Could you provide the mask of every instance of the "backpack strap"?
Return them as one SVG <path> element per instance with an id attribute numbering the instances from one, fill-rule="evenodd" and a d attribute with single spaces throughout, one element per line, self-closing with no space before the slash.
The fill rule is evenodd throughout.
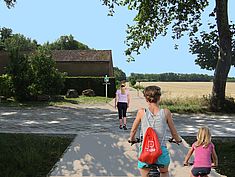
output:
<path id="1" fill-rule="evenodd" d="M 148 111 L 145 107 L 146 120 L 148 127 L 152 127 L 152 129 L 155 123 L 156 119 L 154 119 L 152 126 L 149 121 L 149 119 L 151 116 L 150 117 L 151 112 L 150 112 L 148 108 Z"/>
<path id="2" fill-rule="evenodd" d="M 148 120 L 146 120 L 148 127 L 150 127 L 155 128 L 153 127 L 154 125 L 156 120 L 155 118 L 152 125 L 151 125 L 149 121 L 150 116 L 151 112 L 149 110 L 145 109 L 146 119 Z M 162 117 L 165 121 L 165 116 L 164 109 L 160 109 L 159 112 L 160 117 Z M 160 144 L 162 147 L 163 142 L 165 138 L 167 128 L 165 128 L 165 130 Z"/>

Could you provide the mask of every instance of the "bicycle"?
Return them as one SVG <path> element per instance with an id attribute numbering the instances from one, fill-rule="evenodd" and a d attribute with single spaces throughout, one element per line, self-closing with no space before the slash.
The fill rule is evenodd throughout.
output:
<path id="1" fill-rule="evenodd" d="M 158 164 L 151 164 L 146 168 L 150 168 L 150 170 L 148 174 L 148 177 L 160 177 L 160 173 L 159 168 L 164 167 L 164 165 Z M 131 145 L 138 143 L 141 143 L 143 139 L 142 135 L 141 138 L 136 138 L 136 141 L 132 141 L 128 140 L 129 143 L 131 143 Z M 175 138 L 170 138 L 167 140 L 171 143 L 177 143 L 175 144 L 180 145 L 178 144 L 182 142 L 177 142 L 173 139 Z"/>
<path id="2" fill-rule="evenodd" d="M 208 176 L 210 173 L 209 174 L 206 172 L 202 170 L 198 172 L 198 176 L 195 177 L 208 177 Z M 188 164 L 184 164 L 184 166 L 193 166 L 193 162 L 189 162 Z M 212 165 L 212 168 L 216 168 L 216 166 Z"/>

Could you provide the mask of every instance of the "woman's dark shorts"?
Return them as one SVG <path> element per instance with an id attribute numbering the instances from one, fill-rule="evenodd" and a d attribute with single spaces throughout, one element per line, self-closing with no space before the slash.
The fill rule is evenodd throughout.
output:
<path id="1" fill-rule="evenodd" d="M 193 167 L 191 171 L 194 176 L 198 176 L 202 174 L 206 175 L 209 174 L 210 174 L 211 168 L 209 167 Z"/>

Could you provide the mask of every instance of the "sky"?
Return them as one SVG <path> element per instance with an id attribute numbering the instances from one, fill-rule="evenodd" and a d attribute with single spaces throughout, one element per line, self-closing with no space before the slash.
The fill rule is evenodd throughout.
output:
<path id="1" fill-rule="evenodd" d="M 53 42 L 63 35 L 73 35 L 75 39 L 87 45 L 91 48 L 99 50 L 112 50 L 113 65 L 119 68 L 125 72 L 128 77 L 132 73 L 153 73 L 157 74 L 169 72 L 180 73 L 193 73 L 213 75 L 214 71 L 203 70 L 194 62 L 196 55 L 189 54 L 188 37 L 184 37 L 178 41 L 173 41 L 169 35 L 157 38 L 148 50 L 141 50 L 141 54 L 136 56 L 134 62 L 127 62 L 124 53 L 126 46 L 124 43 L 126 35 L 127 24 L 133 24 L 133 17 L 136 15 L 134 11 L 130 11 L 125 7 L 118 7 L 113 17 L 108 16 L 108 8 L 102 5 L 102 0 L 18 0 L 14 8 L 8 9 L 3 0 L 0 3 L 0 27 L 12 28 L 13 33 L 18 33 L 35 40 L 39 43 L 42 44 L 48 41 Z M 235 22 L 235 11 L 232 11 L 232 7 L 235 7 L 235 0 L 229 0 L 229 19 Z M 205 11 L 205 15 L 212 11 L 214 7 L 214 0 L 210 0 L 210 4 Z M 235 70 L 232 66 L 229 75 L 231 77 L 235 77 Z M 179 49 L 175 51 L 174 46 L 175 44 L 179 44 Z M 207 24 L 207 17 L 203 19 L 203 23 Z"/>

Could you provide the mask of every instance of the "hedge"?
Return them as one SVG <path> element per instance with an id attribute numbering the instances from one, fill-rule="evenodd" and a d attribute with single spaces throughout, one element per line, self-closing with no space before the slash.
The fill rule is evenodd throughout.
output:
<path id="1" fill-rule="evenodd" d="M 83 90 L 87 89 L 91 89 L 95 91 L 96 96 L 105 96 L 105 90 L 104 77 L 66 77 L 65 80 L 64 89 L 62 90 L 62 94 L 65 95 L 68 89 L 75 89 L 78 91 L 79 95 L 81 95 Z M 113 77 L 109 78 L 108 92 L 108 97 L 113 98 L 115 97 L 116 89 L 115 83 L 115 79 L 116 78 Z"/>

